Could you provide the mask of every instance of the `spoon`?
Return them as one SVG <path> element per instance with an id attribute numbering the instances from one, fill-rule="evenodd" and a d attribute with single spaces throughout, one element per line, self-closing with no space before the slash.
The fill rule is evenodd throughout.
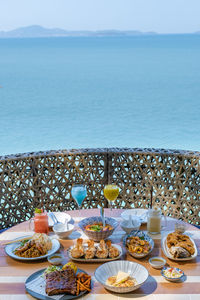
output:
<path id="1" fill-rule="evenodd" d="M 128 226 L 129 227 L 133 226 L 132 225 L 132 217 L 133 216 L 129 215 Z"/>
<path id="2" fill-rule="evenodd" d="M 64 224 L 61 222 L 59 222 L 57 218 L 53 212 L 49 212 L 49 215 L 52 220 L 54 222 L 54 226 L 56 224 Z"/>

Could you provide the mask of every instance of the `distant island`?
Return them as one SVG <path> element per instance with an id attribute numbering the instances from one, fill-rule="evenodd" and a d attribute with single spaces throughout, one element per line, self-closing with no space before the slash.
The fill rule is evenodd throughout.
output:
<path id="1" fill-rule="evenodd" d="M 90 37 L 123 36 L 131 36 L 150 35 L 154 35 L 157 33 L 153 32 L 143 32 L 130 30 L 128 31 L 113 30 L 91 31 L 69 31 L 57 28 L 48 29 L 38 25 L 33 25 L 31 26 L 18 28 L 14 30 L 8 31 L 0 31 L 0 38 L 28 38 L 49 37 Z"/>

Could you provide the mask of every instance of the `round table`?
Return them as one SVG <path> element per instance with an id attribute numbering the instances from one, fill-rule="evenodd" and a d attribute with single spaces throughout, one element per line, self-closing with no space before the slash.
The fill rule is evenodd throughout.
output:
<path id="1" fill-rule="evenodd" d="M 92 276 L 93 284 L 92 292 L 86 295 L 84 299 L 88 298 L 95 299 L 102 299 L 114 300 L 118 298 L 132 298 L 137 297 L 141 299 L 150 300 L 176 299 L 179 300 L 200 300 L 200 256 L 198 251 L 198 256 L 194 260 L 182 262 L 175 262 L 165 257 L 161 249 L 161 238 L 163 234 L 166 234 L 166 231 L 173 231 L 176 220 L 168 217 L 167 227 L 164 232 L 158 235 L 152 236 L 156 245 L 150 255 L 142 259 L 135 259 L 125 252 L 123 259 L 134 261 L 143 265 L 149 270 L 149 278 L 142 286 L 131 294 L 122 294 L 118 295 L 110 293 L 101 286 L 94 278 L 94 271 L 101 263 L 76 263 L 80 268 L 85 270 Z M 30 234 L 29 226 L 29 222 L 24 222 L 11 228 L 0 235 L 0 300 L 14 300 L 35 299 L 26 293 L 24 284 L 27 277 L 38 270 L 49 266 L 48 261 L 39 261 L 28 263 L 15 260 L 9 257 L 5 253 L 3 243 L 10 240 L 26 235 Z M 186 281 L 178 283 L 172 283 L 165 280 L 161 275 L 159 270 L 154 269 L 149 265 L 148 261 L 150 257 L 159 255 L 166 258 L 166 262 L 171 266 L 180 267 L 185 273 L 187 277 Z M 200 229 L 188 224 L 186 231 L 189 232 L 195 241 L 198 249 L 200 245 Z M 122 245 L 122 238 L 125 233 L 119 226 L 110 238 L 114 243 L 118 243 Z M 61 250 L 64 253 L 66 262 L 68 261 L 66 250 L 69 246 L 73 245 L 74 241 L 69 239 L 67 240 L 60 240 L 61 246 Z M 81 210 L 81 217 L 86 217 L 99 215 L 99 209 Z M 111 212 L 109 209 L 105 209 L 105 215 L 115 217 L 119 222 L 122 210 L 114 209 Z M 78 211 L 68 211 L 67 213 L 71 215 L 76 223 L 78 220 Z M 141 229 L 146 231 L 146 225 L 142 225 Z"/>

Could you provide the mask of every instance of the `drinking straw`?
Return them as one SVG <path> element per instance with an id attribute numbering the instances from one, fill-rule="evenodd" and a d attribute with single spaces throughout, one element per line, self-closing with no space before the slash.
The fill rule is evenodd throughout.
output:
<path id="1" fill-rule="evenodd" d="M 152 208 L 153 196 L 153 186 L 151 186 L 150 197 L 150 208 Z"/>

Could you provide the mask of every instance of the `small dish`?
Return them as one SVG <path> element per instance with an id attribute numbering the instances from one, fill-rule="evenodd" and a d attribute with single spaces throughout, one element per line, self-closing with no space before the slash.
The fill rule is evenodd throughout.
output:
<path id="1" fill-rule="evenodd" d="M 158 269 L 159 269 L 163 268 L 166 263 L 166 260 L 164 258 L 160 257 L 153 257 L 149 259 L 149 263 L 153 268 Z"/>
<path id="2" fill-rule="evenodd" d="M 136 216 L 140 218 L 142 224 L 146 224 L 147 222 L 147 214 L 148 210 L 146 209 L 139 208 L 137 209 L 132 209 L 124 210 L 121 215 L 122 219 L 126 220 L 130 219 L 129 218 L 130 213 L 131 214 L 133 218 L 134 217 Z"/>
<path id="3" fill-rule="evenodd" d="M 57 233 L 57 235 L 60 239 L 67 238 L 72 232 L 74 228 L 74 225 L 72 224 L 68 224 L 68 229 L 66 225 L 62 224 L 56 224 L 53 226 L 53 230 L 56 235 Z"/>
<path id="4" fill-rule="evenodd" d="M 167 280 L 171 282 L 178 282 L 182 280 L 184 276 L 184 272 L 181 269 L 173 267 L 164 267 L 161 271 L 161 275 Z M 170 274 L 172 275 L 170 277 L 168 274 L 166 275 L 166 272 Z M 179 277 L 175 277 L 173 276 L 178 276 L 179 274 Z"/>
<path id="5" fill-rule="evenodd" d="M 141 222 L 139 217 L 136 216 L 132 216 L 131 221 L 127 220 L 123 220 L 120 224 L 121 227 L 128 235 L 131 231 L 135 230 L 139 230 L 140 226 L 141 226 Z"/>
<path id="6" fill-rule="evenodd" d="M 56 253 L 52 255 L 47 257 L 48 262 L 53 265 L 60 265 L 62 263 L 63 259 L 64 258 L 62 254 L 58 253 Z"/>

